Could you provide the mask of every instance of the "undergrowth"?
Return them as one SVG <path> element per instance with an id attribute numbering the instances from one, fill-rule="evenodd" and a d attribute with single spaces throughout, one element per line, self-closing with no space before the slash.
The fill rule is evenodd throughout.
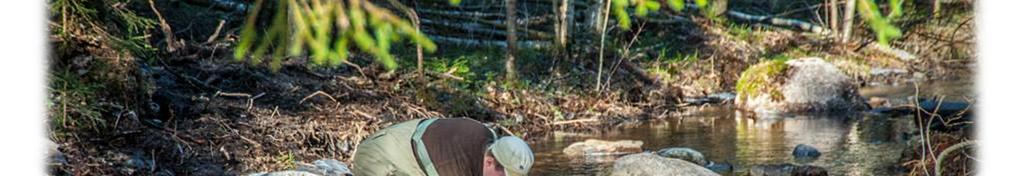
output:
<path id="1" fill-rule="evenodd" d="M 107 122 L 102 118 L 101 109 L 98 105 L 98 96 L 97 92 L 104 89 L 104 85 L 100 83 L 87 81 L 77 74 L 69 70 L 62 70 L 50 74 L 51 79 L 48 88 L 51 93 L 49 106 L 51 119 L 50 124 L 54 131 L 55 137 L 63 137 L 67 136 L 69 132 L 78 130 L 98 132 L 105 127 Z"/>

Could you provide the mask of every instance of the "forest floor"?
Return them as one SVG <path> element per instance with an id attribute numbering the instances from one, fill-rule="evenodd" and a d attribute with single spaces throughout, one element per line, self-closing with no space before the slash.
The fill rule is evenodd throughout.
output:
<path id="1" fill-rule="evenodd" d="M 328 158 L 350 162 L 355 146 L 366 136 L 378 129 L 404 120 L 433 117 L 466 117 L 497 124 L 527 139 L 555 130 L 599 130 L 618 125 L 650 119 L 681 116 L 701 106 L 686 103 L 685 99 L 732 91 L 739 73 L 748 66 L 764 60 L 780 57 L 821 57 L 843 68 L 865 85 L 882 84 L 902 84 L 939 79 L 972 78 L 973 52 L 972 14 L 967 13 L 945 20 L 927 20 L 906 30 L 906 37 L 894 45 L 917 54 L 917 59 L 905 60 L 869 49 L 868 43 L 843 44 L 830 37 L 767 26 L 695 20 L 683 26 L 652 26 L 644 32 L 622 32 L 613 39 L 618 41 L 599 75 L 593 47 L 570 57 L 557 57 L 542 49 L 526 49 L 518 62 L 522 79 L 509 82 L 500 81 L 503 48 L 450 46 L 426 57 L 427 76 L 420 78 L 415 71 L 415 57 L 407 47 L 395 49 L 402 67 L 390 73 L 363 56 L 355 56 L 348 65 L 337 68 L 310 68 L 302 57 L 288 60 L 277 73 L 265 66 L 239 63 L 230 58 L 238 22 L 228 22 L 222 35 L 207 42 L 207 37 L 215 32 L 218 20 L 196 20 L 212 14 L 186 14 L 188 9 L 177 11 L 169 6 L 162 11 L 187 48 L 172 52 L 163 49 L 155 58 L 137 58 L 134 66 L 141 91 L 116 93 L 79 78 L 83 74 L 73 68 L 53 68 L 54 85 L 52 98 L 79 92 L 97 96 L 122 95 L 144 97 L 138 102 L 117 102 L 115 98 L 81 99 L 84 110 L 67 110 L 67 105 L 53 105 L 50 110 L 64 108 L 63 113 L 92 114 L 102 128 L 78 128 L 64 120 L 52 123 L 51 140 L 56 143 L 64 161 L 51 164 L 51 173 L 59 175 L 231 175 L 294 168 L 296 163 Z M 650 83 L 626 71 L 626 64 L 634 64 L 655 82 Z M 596 89 L 597 76 L 603 76 L 605 88 Z M 82 85 L 85 89 L 68 89 L 66 85 Z M 960 22 L 970 24 L 959 30 Z M 903 70 L 890 73 L 877 70 Z M 90 58 L 86 53 L 75 58 Z M 951 138 L 965 138 L 963 133 Z"/>

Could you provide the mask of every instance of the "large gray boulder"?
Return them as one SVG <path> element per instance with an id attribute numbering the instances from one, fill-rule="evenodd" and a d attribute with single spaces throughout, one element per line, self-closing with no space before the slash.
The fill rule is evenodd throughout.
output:
<path id="1" fill-rule="evenodd" d="M 855 81 L 833 64 L 816 57 L 785 60 L 770 60 L 752 66 L 743 72 L 736 85 L 737 94 L 735 102 L 738 108 L 762 114 L 795 113 L 838 112 L 856 111 L 865 110 L 867 106 L 865 99 L 860 96 Z"/>
<path id="2" fill-rule="evenodd" d="M 589 156 L 612 155 L 628 154 L 642 152 L 642 148 L 643 142 L 641 141 L 630 140 L 606 141 L 593 139 L 589 139 L 583 142 L 577 142 L 572 144 L 564 149 L 563 150 L 564 154 L 572 156 Z"/>
<path id="3" fill-rule="evenodd" d="M 662 157 L 651 153 L 639 153 L 624 156 L 615 161 L 610 175 L 613 176 L 718 176 L 718 174 L 702 166 L 694 164 L 690 162 L 678 159 Z"/>

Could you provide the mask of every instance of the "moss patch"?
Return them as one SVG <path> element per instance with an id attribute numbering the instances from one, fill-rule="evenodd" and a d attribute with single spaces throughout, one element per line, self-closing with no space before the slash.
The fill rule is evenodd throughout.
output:
<path id="1" fill-rule="evenodd" d="M 786 71 L 788 67 L 785 63 L 790 58 L 782 56 L 780 57 L 776 57 L 770 60 L 762 62 L 750 67 L 742 73 L 736 84 L 736 93 L 740 99 L 744 99 L 760 95 L 765 93 L 769 94 L 772 100 L 782 100 L 784 97 L 779 89 L 781 89 L 776 85 L 772 85 L 773 79 Z"/>

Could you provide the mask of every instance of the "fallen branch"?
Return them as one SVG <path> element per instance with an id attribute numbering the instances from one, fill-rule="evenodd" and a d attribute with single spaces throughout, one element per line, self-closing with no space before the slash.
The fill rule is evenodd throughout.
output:
<path id="1" fill-rule="evenodd" d="M 217 91 L 214 95 L 215 96 L 235 97 L 239 97 L 239 98 L 243 97 L 244 98 L 249 98 L 253 96 L 251 94 L 243 93 L 233 93 Z"/>
<path id="2" fill-rule="evenodd" d="M 222 29 L 225 23 L 225 20 L 220 20 L 213 34 L 209 36 L 209 37 L 205 43 L 211 43 L 216 40 L 217 37 L 219 36 Z"/>
<path id="3" fill-rule="evenodd" d="M 464 78 L 457 76 L 453 75 L 453 72 L 457 70 L 457 68 L 453 68 L 447 72 L 443 73 L 428 72 L 427 71 L 428 75 L 439 78 L 444 79 L 449 79 L 459 81 L 464 81 Z"/>
<path id="4" fill-rule="evenodd" d="M 333 101 L 334 102 L 339 104 L 339 102 L 334 98 L 326 93 L 322 91 L 317 91 L 307 96 L 300 100 L 299 104 L 301 104 L 308 99 L 313 97 L 317 95 L 321 95 L 326 97 Z"/>
<path id="5" fill-rule="evenodd" d="M 949 147 L 944 150 L 939 154 L 934 166 L 936 176 L 940 176 L 942 175 L 941 166 L 942 161 L 951 153 L 958 150 L 968 147 L 974 146 L 977 143 L 974 141 L 966 141 L 954 145 Z"/>
<path id="6" fill-rule="evenodd" d="M 569 124 L 582 123 L 586 123 L 599 122 L 599 119 L 595 118 L 589 118 L 587 119 L 579 119 L 575 120 L 561 121 L 553 122 L 549 125 L 562 125 Z"/>
<path id="7" fill-rule="evenodd" d="M 453 37 L 439 36 L 430 35 L 429 38 L 437 42 L 444 43 L 459 45 L 470 46 L 487 46 L 506 47 L 508 42 L 501 40 L 478 40 L 457 38 Z M 552 43 L 549 41 L 533 41 L 527 40 L 525 41 L 517 41 L 518 46 L 525 48 L 544 48 L 552 46 Z"/>
<path id="8" fill-rule="evenodd" d="M 831 34 L 831 30 L 830 30 L 825 27 L 811 23 L 795 19 L 779 18 L 775 15 L 767 16 L 753 15 L 737 11 L 731 10 L 727 12 L 730 17 L 756 22 L 765 23 L 777 26 L 783 26 L 797 28 L 801 30 L 820 34 L 829 35 Z"/>

